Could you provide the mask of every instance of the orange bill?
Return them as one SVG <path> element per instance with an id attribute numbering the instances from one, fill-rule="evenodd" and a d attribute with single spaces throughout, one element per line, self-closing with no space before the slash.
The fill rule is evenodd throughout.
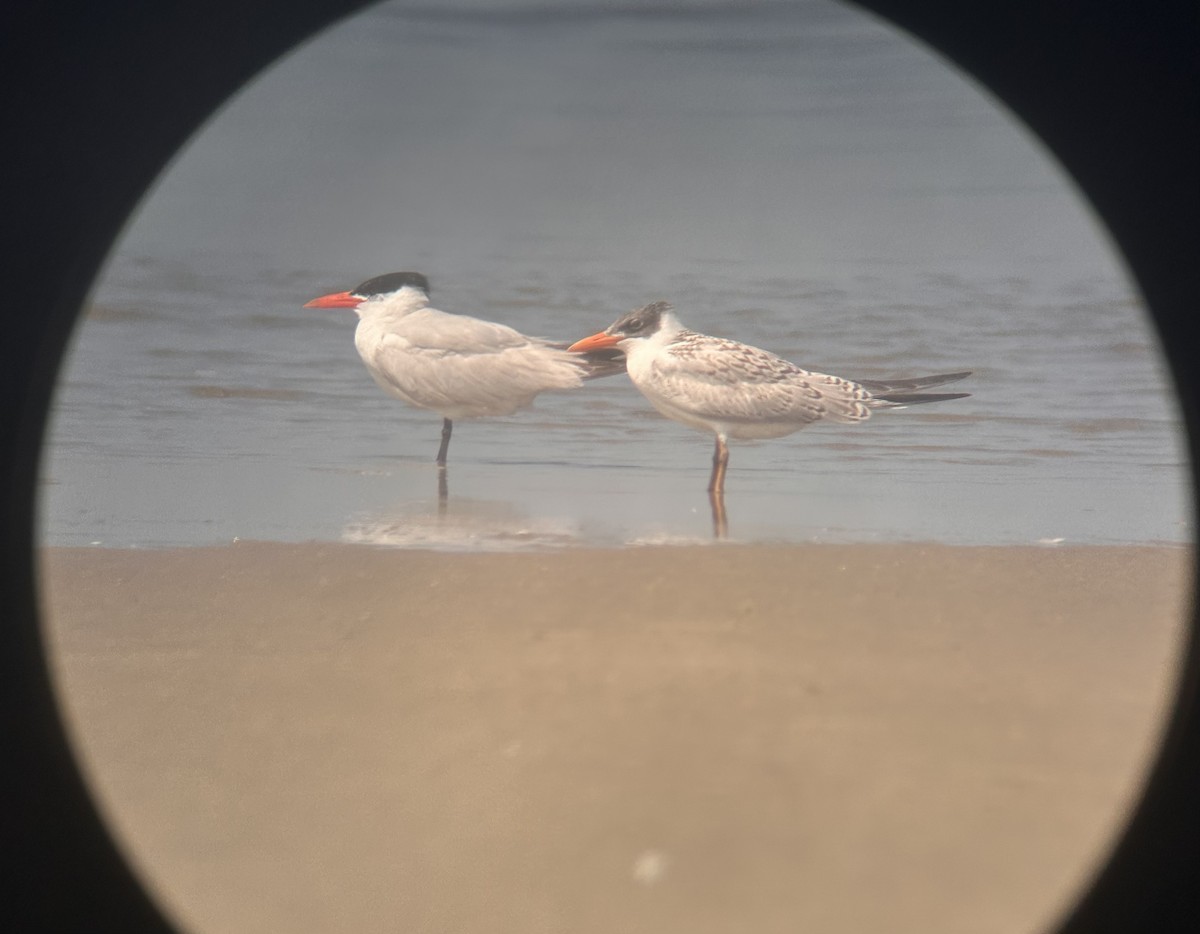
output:
<path id="1" fill-rule="evenodd" d="M 575 342 L 566 349 L 572 352 L 585 352 L 601 350 L 615 347 L 622 338 L 604 332 L 600 332 Z"/>
<path id="2" fill-rule="evenodd" d="M 316 298 L 306 303 L 303 307 L 308 308 L 355 308 L 362 302 L 363 298 L 352 295 L 348 290 L 343 292 L 333 293 Z"/>

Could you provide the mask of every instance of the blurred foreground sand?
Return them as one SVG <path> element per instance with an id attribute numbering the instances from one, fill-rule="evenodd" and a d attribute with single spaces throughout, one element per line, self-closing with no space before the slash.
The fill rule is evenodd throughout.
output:
<path id="1" fill-rule="evenodd" d="M 384 550 L 345 545 L 247 544 L 160 552 L 54 549 L 41 553 L 48 636 L 68 719 L 102 807 L 150 888 L 188 930 L 214 932 L 845 932 L 1015 932 L 1044 930 L 1088 878 L 1137 792 L 1174 686 L 1176 654 L 1190 600 L 1191 551 L 1177 548 L 960 548 L 912 545 L 658 547 L 489 555 Z"/>

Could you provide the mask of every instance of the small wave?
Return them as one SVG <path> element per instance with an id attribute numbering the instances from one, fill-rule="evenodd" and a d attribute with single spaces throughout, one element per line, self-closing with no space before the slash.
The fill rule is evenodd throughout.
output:
<path id="1" fill-rule="evenodd" d="M 284 401 L 293 401 L 303 398 L 304 393 L 296 390 L 270 389 L 251 387 L 232 387 L 211 385 L 188 386 L 188 394 L 198 398 L 233 398 Z"/>
<path id="2" fill-rule="evenodd" d="M 1072 421 L 1067 424 L 1068 430 L 1077 435 L 1088 436 L 1103 434 L 1113 432 L 1137 432 L 1145 430 L 1145 420 L 1141 419 L 1125 417 L 1110 417 Z"/>
<path id="3" fill-rule="evenodd" d="M 153 312 L 140 308 L 98 303 L 90 305 L 86 310 L 85 315 L 88 321 L 108 323 L 119 322 L 140 322 L 150 320 L 155 317 Z"/>

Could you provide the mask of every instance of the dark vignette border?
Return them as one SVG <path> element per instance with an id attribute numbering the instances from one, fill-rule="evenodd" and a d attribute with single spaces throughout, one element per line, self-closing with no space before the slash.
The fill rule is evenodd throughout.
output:
<path id="1" fill-rule="evenodd" d="M 0 850 L 11 865 L 3 877 L 0 913 L 13 931 L 170 931 L 170 926 L 133 878 L 102 826 L 65 742 L 41 653 L 32 552 L 34 486 L 45 413 L 65 341 L 88 288 L 137 199 L 198 124 L 253 74 L 319 28 L 366 5 L 364 0 L 128 0 L 120 4 L 86 4 L 55 0 L 10 0 L 0 15 L 0 87 L 6 120 L 4 199 L 0 217 L 8 305 L 0 334 L 0 592 L 6 617 L 0 624 L 0 788 L 3 792 Z M 929 44 L 983 82 L 1036 132 L 1071 173 L 1113 235 L 1150 307 L 1171 367 L 1188 429 L 1192 470 L 1199 461 L 1196 316 L 1200 314 L 1200 170 L 1200 33 L 1195 0 L 857 0 Z M 1196 704 L 1199 646 L 1194 618 L 1176 709 L 1146 796 L 1091 890 L 1060 924 L 1062 933 L 1192 930 L 1200 918 L 1200 754 Z M 637 6 L 636 0 L 596 0 L 598 6 Z"/>

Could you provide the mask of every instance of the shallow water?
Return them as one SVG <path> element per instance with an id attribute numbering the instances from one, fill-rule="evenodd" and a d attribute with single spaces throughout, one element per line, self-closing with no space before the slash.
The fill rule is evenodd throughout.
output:
<path id="1" fill-rule="evenodd" d="M 733 541 L 1186 542 L 1193 536 L 1181 424 L 1143 306 L 1103 234 L 1046 154 L 978 88 L 898 33 L 850 8 L 808 1 L 782 5 L 609 12 L 581 5 L 532 14 L 519 7 L 411 9 L 401 2 L 373 8 L 294 53 L 228 105 L 166 173 L 120 241 L 79 325 L 54 407 L 41 488 L 42 543 L 149 547 L 249 540 L 338 540 L 473 550 L 712 540 L 706 485 L 711 440 L 657 415 L 623 377 L 599 381 L 509 418 L 457 424 L 451 449 L 448 504 L 439 508 L 434 464 L 441 419 L 386 398 L 371 382 L 352 348 L 353 314 L 301 309 L 307 299 L 392 269 L 419 268 L 432 278 L 435 306 L 502 321 L 530 333 L 571 340 L 601 329 L 627 308 L 665 297 L 690 327 L 761 345 L 810 368 L 863 379 L 973 369 L 965 400 L 878 415 L 862 426 L 815 426 L 783 440 L 733 446 L 726 498 Z"/>

